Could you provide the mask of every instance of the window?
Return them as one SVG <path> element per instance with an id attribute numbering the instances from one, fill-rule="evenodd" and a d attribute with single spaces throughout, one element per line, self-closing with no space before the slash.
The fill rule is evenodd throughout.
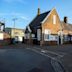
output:
<path id="1" fill-rule="evenodd" d="M 37 29 L 37 38 L 39 42 L 41 39 L 41 29 Z"/>
<path id="2" fill-rule="evenodd" d="M 30 34 L 28 33 L 26 34 L 25 35 L 25 39 L 30 39 Z"/>
<path id="3" fill-rule="evenodd" d="M 36 37 L 35 36 L 35 34 L 32 34 L 32 38 Z"/>
<path id="4" fill-rule="evenodd" d="M 46 28 L 45 30 L 45 34 L 48 34 L 48 30 Z"/>
<path id="5" fill-rule="evenodd" d="M 51 38 L 50 37 L 51 31 L 49 29 L 45 29 L 44 34 L 44 40 L 47 41 Z"/>
<path id="6" fill-rule="evenodd" d="M 53 24 L 56 24 L 56 15 L 53 15 Z"/>
<path id="7" fill-rule="evenodd" d="M 47 41 L 49 40 L 49 34 L 45 34 L 44 36 L 44 40 Z"/>
<path id="8" fill-rule="evenodd" d="M 51 34 L 51 31 L 49 29 L 45 29 L 45 32 L 43 33 L 47 34 Z"/>
<path id="9" fill-rule="evenodd" d="M 48 38 L 49 40 L 49 35 L 47 36 Z"/>

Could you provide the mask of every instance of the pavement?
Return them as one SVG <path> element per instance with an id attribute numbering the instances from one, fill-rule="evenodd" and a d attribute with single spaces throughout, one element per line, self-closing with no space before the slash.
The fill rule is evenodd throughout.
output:
<path id="1" fill-rule="evenodd" d="M 27 49 L 33 51 L 35 53 L 40 55 L 37 56 L 41 55 L 48 58 L 48 59 L 53 59 L 51 60 L 51 63 L 54 65 L 55 63 L 54 64 L 52 63 L 52 60 L 56 60 L 60 62 L 66 71 L 66 72 L 72 72 L 72 44 L 61 45 L 59 46 L 59 45 L 56 45 L 56 46 L 39 46 L 39 45 L 14 44 L 16 45 L 2 46 L 0 47 L 0 51 L 1 49 L 3 50 L 6 49 L 7 50 L 8 49 L 8 50 L 23 50 L 23 49 Z M 41 69 L 38 69 L 38 70 L 40 70 L 39 72 L 41 71 L 42 72 Z M 47 59 L 45 59 L 47 64 Z M 50 61 L 48 61 L 49 63 Z M 37 69 L 36 69 L 37 67 L 35 69 L 37 70 Z M 33 72 L 35 72 L 33 71 Z M 48 72 L 50 72 L 48 71 Z M 0 52 L 1 53 L 1 52 Z M 19 55 L 19 54 L 18 54 Z M 40 60 L 41 60 L 41 59 Z M 37 71 L 38 72 L 38 71 Z"/>

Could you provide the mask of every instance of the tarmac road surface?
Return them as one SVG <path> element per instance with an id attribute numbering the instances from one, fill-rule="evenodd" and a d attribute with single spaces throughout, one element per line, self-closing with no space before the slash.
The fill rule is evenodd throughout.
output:
<path id="1" fill-rule="evenodd" d="M 56 72 L 56 71 L 56 70 L 60 70 L 61 71 L 57 71 L 58 72 L 64 72 L 62 68 L 60 66 L 61 65 L 58 65 L 58 64 L 56 61 L 55 62 L 54 64 L 54 62 L 54 61 L 51 60 L 51 58 L 49 58 L 40 54 L 28 49 L 0 49 L 0 72 Z M 55 63 L 56 65 L 55 64 L 55 68 L 54 65 Z M 58 67 L 57 66 L 57 65 L 59 66 Z"/>

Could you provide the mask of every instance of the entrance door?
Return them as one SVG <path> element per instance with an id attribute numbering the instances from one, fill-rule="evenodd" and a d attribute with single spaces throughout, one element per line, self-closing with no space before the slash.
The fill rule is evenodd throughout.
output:
<path id="1" fill-rule="evenodd" d="M 24 43 L 24 37 L 22 37 L 22 43 Z"/>
<path id="2" fill-rule="evenodd" d="M 58 44 L 63 44 L 63 33 L 64 32 L 60 31 L 58 33 Z"/>
<path id="3" fill-rule="evenodd" d="M 15 36 L 14 40 L 17 44 L 19 39 L 18 37 L 19 36 Z"/>
<path id="4" fill-rule="evenodd" d="M 61 37 L 59 35 L 59 44 L 61 44 Z"/>
<path id="5" fill-rule="evenodd" d="M 58 36 L 58 43 L 59 45 L 63 44 L 63 37 L 62 36 Z"/>

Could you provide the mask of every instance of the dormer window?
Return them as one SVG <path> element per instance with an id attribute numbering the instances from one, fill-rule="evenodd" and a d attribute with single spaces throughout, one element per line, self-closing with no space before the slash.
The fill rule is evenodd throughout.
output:
<path id="1" fill-rule="evenodd" d="M 56 24 L 56 15 L 53 15 L 53 24 Z"/>

